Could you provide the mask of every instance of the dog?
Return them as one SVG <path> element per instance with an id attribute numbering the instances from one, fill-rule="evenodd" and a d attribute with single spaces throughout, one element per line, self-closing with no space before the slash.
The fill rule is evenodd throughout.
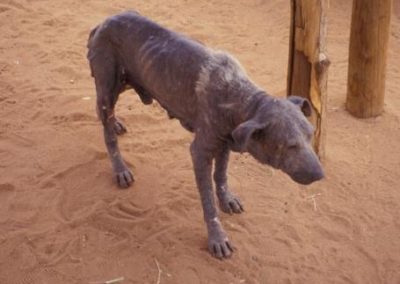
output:
<path id="1" fill-rule="evenodd" d="M 212 49 L 188 37 L 165 28 L 134 11 L 129 11 L 110 17 L 91 31 L 88 42 L 88 58 L 97 93 L 97 113 L 103 125 L 105 142 L 116 181 L 120 187 L 127 188 L 134 182 L 134 176 L 123 160 L 118 147 L 117 136 L 126 132 L 126 128 L 115 115 L 114 108 L 120 93 L 132 87 L 144 104 L 151 104 L 155 99 L 167 112 L 169 117 L 178 119 L 183 127 L 195 135 L 190 147 L 196 182 L 200 194 L 204 217 L 208 233 L 208 247 L 211 254 L 221 259 L 230 257 L 234 249 L 218 218 L 213 189 L 214 179 L 218 201 L 221 211 L 228 213 L 243 213 L 243 205 L 237 196 L 230 190 L 227 180 L 227 168 L 230 151 L 247 152 L 261 163 L 283 171 L 299 184 L 309 184 L 324 177 L 323 169 L 311 145 L 314 129 L 306 117 L 311 115 L 312 108 L 308 100 L 300 97 L 277 98 L 268 94 L 249 79 L 240 63 L 228 53 Z M 215 168 L 212 176 L 212 164 L 215 160 Z"/>

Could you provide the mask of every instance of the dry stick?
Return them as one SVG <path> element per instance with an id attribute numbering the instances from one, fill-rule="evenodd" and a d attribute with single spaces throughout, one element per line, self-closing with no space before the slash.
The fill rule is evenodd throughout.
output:
<path id="1" fill-rule="evenodd" d="M 154 260 L 157 266 L 158 272 L 158 276 L 156 284 L 160 284 L 161 279 L 161 275 L 162 271 L 158 262 L 156 258 L 154 258 Z"/>
<path id="2" fill-rule="evenodd" d="M 124 277 L 120 277 L 118 278 L 102 282 L 91 282 L 91 284 L 112 284 L 120 282 L 124 280 Z"/>
<path id="3" fill-rule="evenodd" d="M 313 202 L 314 207 L 314 211 L 317 211 L 317 206 L 315 197 L 316 197 L 322 194 L 319 193 L 317 194 L 315 194 L 308 197 L 309 200 L 310 198 Z"/>

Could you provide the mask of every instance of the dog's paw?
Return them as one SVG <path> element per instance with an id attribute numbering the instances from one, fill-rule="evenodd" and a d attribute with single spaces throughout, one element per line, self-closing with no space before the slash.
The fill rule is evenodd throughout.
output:
<path id="1" fill-rule="evenodd" d="M 230 258 L 233 252 L 233 248 L 228 238 L 226 238 L 222 240 L 209 240 L 208 247 L 211 254 L 215 257 L 219 259 L 223 259 Z"/>
<path id="2" fill-rule="evenodd" d="M 244 209 L 242 204 L 239 198 L 235 196 L 231 193 L 228 191 L 218 192 L 217 194 L 219 202 L 220 209 L 224 212 L 230 214 L 236 213 L 237 214 L 244 212 Z"/>
<path id="3" fill-rule="evenodd" d="M 127 188 L 134 182 L 134 178 L 132 173 L 129 169 L 125 169 L 125 170 L 117 172 L 115 175 L 115 179 L 117 183 L 120 188 Z"/>
<path id="4" fill-rule="evenodd" d="M 219 228 L 210 232 L 209 231 L 208 244 L 208 248 L 211 254 L 215 257 L 219 259 L 225 259 L 230 258 L 233 252 L 233 247 L 231 243 L 222 229 Z"/>
<path id="5" fill-rule="evenodd" d="M 117 135 L 121 135 L 127 132 L 127 130 L 125 126 L 121 121 L 117 120 L 115 120 L 114 125 L 114 129 Z"/>

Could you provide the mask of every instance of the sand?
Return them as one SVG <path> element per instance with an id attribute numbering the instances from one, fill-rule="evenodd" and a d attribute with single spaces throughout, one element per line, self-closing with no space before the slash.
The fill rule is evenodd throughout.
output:
<path id="1" fill-rule="evenodd" d="M 159 105 L 144 106 L 131 91 L 122 95 L 116 111 L 127 125 L 129 132 L 120 139 L 121 151 L 136 175 L 136 183 L 128 190 L 119 190 L 112 181 L 111 167 L 103 144 L 102 129 L 95 113 L 95 90 L 86 59 L 86 41 L 90 30 L 107 16 L 128 9 L 135 9 L 167 26 L 196 38 L 211 46 L 228 50 L 240 60 L 254 81 L 272 94 L 281 95 L 285 93 L 289 27 L 289 4 L 283 0 L 250 0 L 100 1 L 0 0 L 0 283 L 96 283 L 123 277 L 123 283 L 400 283 L 400 98 L 398 89 L 400 84 L 400 0 L 395 0 L 388 64 L 385 113 L 380 117 L 363 120 L 353 118 L 344 109 L 346 86 L 351 0 L 332 0 L 329 12 L 328 43 L 329 55 L 332 62 L 329 75 L 329 96 L 327 112 L 326 179 L 306 187 L 297 185 L 282 173 L 260 165 L 247 155 L 232 155 L 229 172 L 231 186 L 244 202 L 246 213 L 233 216 L 220 213 L 222 222 L 237 250 L 230 260 L 220 261 L 211 257 L 206 250 L 206 233 L 188 149 L 192 136 L 175 121 L 169 120 Z"/>

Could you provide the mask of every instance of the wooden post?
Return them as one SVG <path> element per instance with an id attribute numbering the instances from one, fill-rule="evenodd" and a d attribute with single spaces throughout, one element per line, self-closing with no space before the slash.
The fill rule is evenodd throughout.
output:
<path id="1" fill-rule="evenodd" d="M 313 108 L 313 112 L 311 121 L 315 127 L 315 132 L 313 144 L 315 150 L 320 158 L 324 158 L 325 129 L 325 116 L 327 89 L 327 78 L 329 63 L 326 53 L 326 16 L 329 0 L 291 0 L 291 26 L 289 52 L 287 91 L 287 96 L 294 95 L 301 96 L 309 99 Z"/>
<path id="2" fill-rule="evenodd" d="M 376 116 L 383 112 L 385 87 L 385 77 L 391 13 L 392 5 L 392 0 L 353 0 L 352 22 L 351 27 L 349 57 L 348 78 L 346 108 L 353 115 L 357 117 L 364 118 Z"/>

